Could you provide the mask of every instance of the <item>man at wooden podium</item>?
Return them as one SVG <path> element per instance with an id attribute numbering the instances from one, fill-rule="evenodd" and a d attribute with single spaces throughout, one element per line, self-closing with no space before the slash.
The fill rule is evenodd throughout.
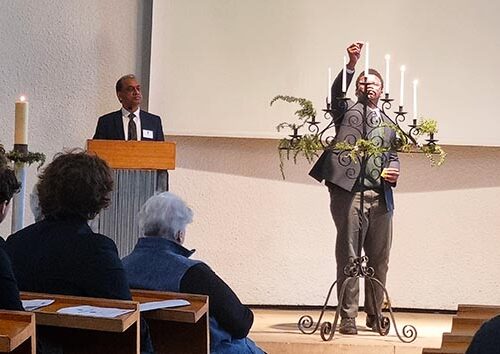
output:
<path id="1" fill-rule="evenodd" d="M 95 133 L 92 139 L 125 140 L 164 141 L 164 137 L 161 120 L 159 116 L 151 114 L 140 109 L 140 105 L 142 101 L 141 87 L 136 78 L 132 73 L 121 77 L 116 84 L 116 93 L 118 98 L 122 105 L 121 109 L 117 111 L 109 113 L 99 118 Z"/>

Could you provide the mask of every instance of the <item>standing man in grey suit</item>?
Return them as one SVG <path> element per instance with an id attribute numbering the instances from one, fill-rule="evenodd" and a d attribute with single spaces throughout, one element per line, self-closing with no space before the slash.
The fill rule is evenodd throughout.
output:
<path id="1" fill-rule="evenodd" d="M 142 98 L 141 87 L 133 73 L 120 77 L 116 84 L 116 93 L 118 98 L 122 105 L 121 109 L 115 112 L 109 113 L 100 117 L 97 126 L 93 139 L 124 140 L 139 140 L 164 141 L 164 137 L 161 119 L 159 116 L 151 114 L 140 109 Z"/>
<path id="2" fill-rule="evenodd" d="M 344 273 L 344 267 L 349 263 L 349 258 L 361 255 L 361 247 L 369 258 L 368 266 L 373 268 L 375 272 L 374 277 L 385 285 L 392 239 L 392 226 L 393 200 L 392 189 L 396 184 L 399 174 L 399 162 L 397 154 L 393 147 L 396 136 L 389 119 L 377 106 L 383 89 L 383 79 L 376 70 L 370 69 L 364 85 L 360 83 L 365 79 L 365 72 L 361 73 L 356 81 L 357 102 L 338 100 L 342 95 L 342 71 L 336 78 L 331 89 L 333 120 L 335 127 L 335 137 L 333 143 L 342 142 L 353 144 L 363 137 L 363 123 L 365 126 L 367 139 L 387 150 L 378 156 L 371 156 L 366 163 L 364 178 L 361 178 L 361 164 L 354 161 L 343 151 L 327 148 L 310 171 L 310 175 L 320 182 L 324 180 L 330 194 L 330 209 L 337 231 L 336 245 L 335 249 L 337 268 L 337 293 L 339 298 L 341 287 L 347 277 Z M 358 313 L 359 283 L 357 279 L 347 283 L 340 311 L 341 317 L 339 332 L 343 334 L 358 334 L 355 319 Z M 378 286 L 374 286 L 376 300 L 374 304 L 370 285 L 365 283 L 365 310 L 367 314 L 366 326 L 378 331 L 378 315 L 381 311 L 384 295 L 383 290 Z M 360 58 L 362 43 L 357 42 L 350 45 L 347 49 L 349 60 L 346 71 L 348 87 L 353 77 L 356 64 Z M 364 194 L 364 208 L 360 211 L 360 200 L 361 190 Z M 363 233 L 360 238 L 360 219 L 363 219 Z M 366 120 L 363 119 L 365 101 L 367 105 Z"/>

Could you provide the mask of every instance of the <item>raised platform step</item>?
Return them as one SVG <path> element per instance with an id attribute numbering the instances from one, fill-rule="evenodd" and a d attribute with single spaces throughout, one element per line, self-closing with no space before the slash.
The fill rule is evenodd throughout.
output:
<path id="1" fill-rule="evenodd" d="M 443 335 L 442 348 L 451 349 L 455 349 L 460 350 L 463 352 L 465 352 L 473 338 L 473 335 L 465 335 L 453 333 L 444 333 Z"/>
<path id="2" fill-rule="evenodd" d="M 458 306 L 457 316 L 462 317 L 486 318 L 488 319 L 500 315 L 500 306 L 490 305 L 480 305 L 462 304 Z"/>
<path id="3" fill-rule="evenodd" d="M 454 316 L 452 322 L 452 333 L 463 335 L 469 335 L 473 336 L 481 326 L 485 322 L 490 318 L 480 318 L 464 317 L 460 317 Z"/>
<path id="4" fill-rule="evenodd" d="M 448 348 L 442 349 L 433 349 L 425 348 L 424 350 L 423 348 L 422 354 L 464 354 L 465 352 L 465 350 L 453 349 L 446 349 Z"/>

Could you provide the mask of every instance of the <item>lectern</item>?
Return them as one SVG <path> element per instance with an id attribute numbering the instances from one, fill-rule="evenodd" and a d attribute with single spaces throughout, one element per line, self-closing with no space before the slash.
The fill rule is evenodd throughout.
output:
<path id="1" fill-rule="evenodd" d="M 101 212 L 91 223 L 92 229 L 113 239 L 117 245 L 120 257 L 129 254 L 135 245 L 138 235 L 137 213 L 144 202 L 156 193 L 168 190 L 168 170 L 175 170 L 176 145 L 172 142 L 146 141 L 96 140 L 87 140 L 87 150 L 95 154 L 105 160 L 113 170 L 114 178 L 114 190 L 111 196 L 111 203 L 109 207 Z"/>

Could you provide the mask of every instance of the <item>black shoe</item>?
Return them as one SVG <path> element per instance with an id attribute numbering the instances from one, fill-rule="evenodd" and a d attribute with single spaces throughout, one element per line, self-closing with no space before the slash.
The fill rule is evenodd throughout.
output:
<path id="1" fill-rule="evenodd" d="M 375 315 L 367 315 L 366 318 L 366 327 L 373 329 L 375 329 L 377 325 L 377 316 Z"/>
<path id="2" fill-rule="evenodd" d="M 354 335 L 358 334 L 356 326 L 355 318 L 351 317 L 344 317 L 343 319 L 342 317 L 340 324 L 339 333 L 344 334 L 350 335 Z"/>
<path id="3" fill-rule="evenodd" d="M 381 331 L 384 335 L 388 333 L 390 328 L 390 323 L 389 318 L 385 316 L 381 316 L 381 321 L 382 331 L 379 330 L 379 324 L 378 319 L 376 315 L 367 315 L 366 320 L 366 327 L 370 328 L 374 331 L 380 333 Z"/>

